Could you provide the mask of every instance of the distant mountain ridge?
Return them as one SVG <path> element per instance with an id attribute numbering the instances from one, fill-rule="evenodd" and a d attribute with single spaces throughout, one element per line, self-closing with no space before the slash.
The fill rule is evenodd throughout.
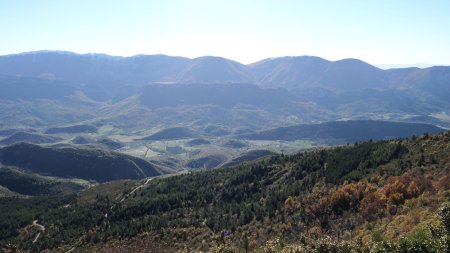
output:
<path id="1" fill-rule="evenodd" d="M 193 59 L 163 55 L 139 55 L 128 57 L 111 56 L 102 54 L 79 54 L 64 52 L 43 51 L 39 52 L 0 56 L 0 74 L 19 76 L 42 77 L 42 78 L 64 80 L 77 83 L 113 86 L 132 84 L 165 83 L 191 83 L 244 82 L 255 81 L 245 65 L 224 58 L 207 56 Z"/>
<path id="2" fill-rule="evenodd" d="M 20 142 L 26 142 L 36 144 L 52 143 L 57 142 L 62 140 L 61 138 L 53 136 L 48 135 L 44 135 L 19 131 L 20 132 L 16 132 L 10 136 L 1 140 L 0 139 L 0 144 L 4 145 L 8 145 Z"/>
<path id="3" fill-rule="evenodd" d="M 311 88 L 321 86 L 337 89 L 361 88 L 360 86 L 376 88 L 387 88 L 387 82 L 381 73 L 383 71 L 358 59 L 346 59 L 332 62 L 315 56 L 299 56 L 295 57 L 289 56 L 264 60 L 249 65 L 252 72 L 263 87 L 281 87 L 289 89 L 304 88 Z M 354 87 L 347 87 L 351 84 L 355 84 Z"/>
<path id="4" fill-rule="evenodd" d="M 291 90 L 299 89 L 322 88 L 326 88 L 339 91 L 346 91 L 358 89 L 387 89 L 412 88 L 431 93 L 436 96 L 434 89 L 437 88 L 446 95 L 449 95 L 450 77 L 450 67 L 446 66 L 436 66 L 425 68 L 403 68 L 383 70 L 357 59 L 346 59 L 335 61 L 328 61 L 319 57 L 309 56 L 299 56 L 295 57 L 284 57 L 268 59 L 248 65 L 261 87 L 284 88 Z M 438 81 L 438 84 L 431 83 L 431 81 Z"/>
<path id="5" fill-rule="evenodd" d="M 113 56 L 102 54 L 79 54 L 62 51 L 38 51 L 25 53 L 0 56 L 0 74 L 17 76 L 40 77 L 48 79 L 55 79 L 84 84 L 92 84 L 110 87 L 128 85 L 143 85 L 151 83 L 253 83 L 265 88 L 303 89 L 308 88 L 326 87 L 335 90 L 347 90 L 365 88 L 379 89 L 396 88 L 400 85 L 404 86 L 406 81 L 409 86 L 420 86 L 429 79 L 435 80 L 435 76 L 441 80 L 443 74 L 447 78 L 450 72 L 450 67 L 441 66 L 437 67 L 420 68 L 396 69 L 383 70 L 357 59 L 344 59 L 336 61 L 330 61 L 314 56 L 290 56 L 266 59 L 247 65 L 220 57 L 205 56 L 192 59 L 184 57 L 161 55 L 138 55 L 129 57 Z"/>

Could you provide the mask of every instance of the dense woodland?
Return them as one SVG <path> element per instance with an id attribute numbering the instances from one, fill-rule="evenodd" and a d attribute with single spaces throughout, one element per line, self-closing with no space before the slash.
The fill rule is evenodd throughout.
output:
<path id="1" fill-rule="evenodd" d="M 341 121 L 327 122 L 316 124 L 307 124 L 278 128 L 255 133 L 245 134 L 240 137 L 249 139 L 262 140 L 302 140 L 315 139 L 325 143 L 334 144 L 351 143 L 362 140 L 381 140 L 394 137 L 401 138 L 407 137 L 424 133 L 436 134 L 445 132 L 445 130 L 434 125 L 426 124 L 416 124 L 387 121 L 365 120 L 352 120 L 348 121 Z"/>
<path id="2" fill-rule="evenodd" d="M 8 167 L 0 164 L 0 185 L 18 194 L 33 196 L 46 195 L 61 195 L 73 193 L 81 191 L 84 188 L 83 183 L 88 184 L 85 182 L 76 183 L 66 179 L 45 177 L 40 175 L 22 171 L 22 170 L 12 167 Z"/>
<path id="3" fill-rule="evenodd" d="M 18 143 L 13 145 L 0 148 L 0 162 L 6 165 L 15 166 L 29 170 L 36 173 L 40 173 L 51 176 L 79 178 L 87 180 L 95 180 L 99 182 L 106 182 L 112 180 L 125 179 L 140 179 L 151 176 L 155 176 L 166 173 L 149 162 L 142 159 L 112 151 L 103 149 L 93 149 L 69 147 L 67 148 L 58 148 L 46 147 L 25 143 Z"/>
<path id="4" fill-rule="evenodd" d="M 5 198 L 0 202 L 0 243 L 5 250 L 38 251 L 48 249 L 55 251 L 64 251 L 74 248 L 80 251 L 109 250 L 113 252 L 134 251 L 145 248 L 171 252 L 177 250 L 189 252 L 196 250 L 219 252 L 392 252 L 449 252 L 450 242 L 450 132 L 442 134 L 375 142 L 371 141 L 331 148 L 324 148 L 292 155 L 278 155 L 233 167 L 195 172 L 145 181 L 116 181 L 91 188 L 78 194 L 61 197 Z M 46 228 L 44 232 L 31 223 L 35 220 Z"/>

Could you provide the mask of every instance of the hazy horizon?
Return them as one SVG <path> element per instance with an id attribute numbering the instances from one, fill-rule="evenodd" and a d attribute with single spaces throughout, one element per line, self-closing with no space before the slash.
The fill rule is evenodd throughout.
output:
<path id="1" fill-rule="evenodd" d="M 23 3 L 0 0 L 0 28 L 2 39 L 0 43 L 0 55 L 4 55 L 39 50 L 64 50 L 80 53 L 103 53 L 111 55 L 129 56 L 139 54 L 164 54 L 194 58 L 206 55 L 219 56 L 247 64 L 266 58 L 299 55 L 312 55 L 335 61 L 346 58 L 357 58 L 374 65 L 393 64 L 410 64 L 424 63 L 432 65 L 450 65 L 450 53 L 446 48 L 450 41 L 450 35 L 444 32 L 450 19 L 447 14 L 450 9 L 450 3 L 445 1 L 422 2 L 418 1 L 398 2 L 388 1 L 364 2 L 347 0 L 322 3 L 314 1 L 261 1 L 170 1 L 166 2 L 150 1 L 134 1 L 132 5 L 124 1 L 87 1 L 65 2 L 44 1 Z"/>

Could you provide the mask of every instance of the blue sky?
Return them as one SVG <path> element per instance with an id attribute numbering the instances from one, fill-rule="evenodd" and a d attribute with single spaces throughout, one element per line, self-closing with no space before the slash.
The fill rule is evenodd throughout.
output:
<path id="1" fill-rule="evenodd" d="M 196 57 L 206 55 L 221 56 L 244 63 L 251 63 L 264 58 L 291 55 L 313 55 L 332 60 L 347 58 L 358 58 L 373 64 L 409 64 L 413 63 L 450 64 L 450 1 L 380 0 L 303 1 L 299 0 L 258 1 L 254 0 L 225 0 L 221 1 L 207 0 L 174 1 L 168 0 L 152 1 L 78 0 L 74 1 L 54 0 L 0 0 L 0 55 L 39 50 L 65 50 L 80 53 L 92 52 L 128 56 L 138 54 L 163 54 Z"/>

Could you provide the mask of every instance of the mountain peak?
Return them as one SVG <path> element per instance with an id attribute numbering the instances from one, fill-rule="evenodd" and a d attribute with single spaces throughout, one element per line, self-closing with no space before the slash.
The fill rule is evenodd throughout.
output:
<path id="1" fill-rule="evenodd" d="M 240 63 L 220 57 L 212 56 L 204 56 L 193 59 L 189 65 L 180 75 L 178 82 L 181 83 L 255 83 L 255 80 L 248 67 Z"/>
<path id="2" fill-rule="evenodd" d="M 387 85 L 385 78 L 381 70 L 361 60 L 352 58 L 335 61 L 329 61 L 319 57 L 313 56 L 300 56 L 290 57 L 288 56 L 263 60 L 249 65 L 249 67 L 259 82 L 265 87 L 281 87 L 289 89 L 306 89 L 324 87 L 340 90 L 356 89 L 375 88 L 386 87 Z"/>
<path id="3" fill-rule="evenodd" d="M 250 67 L 254 67 L 262 64 L 273 63 L 271 64 L 282 62 L 292 62 L 290 63 L 298 62 L 296 63 L 305 62 L 330 62 L 320 57 L 314 56 L 304 55 L 302 56 L 283 56 L 279 57 L 267 58 L 247 65 Z"/>
<path id="4" fill-rule="evenodd" d="M 380 69 L 370 64 L 359 59 L 351 58 L 345 58 L 347 59 L 343 59 L 332 62 L 335 64 L 340 64 L 341 66 L 352 67 L 364 67 L 376 69 Z"/>

